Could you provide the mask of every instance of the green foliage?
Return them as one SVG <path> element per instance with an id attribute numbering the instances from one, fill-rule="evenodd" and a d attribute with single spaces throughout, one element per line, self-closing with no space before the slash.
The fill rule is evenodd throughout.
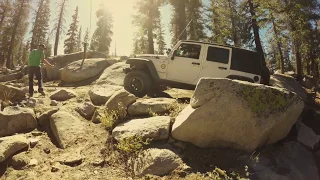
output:
<path id="1" fill-rule="evenodd" d="M 45 44 L 47 34 L 49 29 L 50 13 L 50 0 L 39 0 L 37 9 L 35 12 L 33 27 L 31 31 L 32 35 L 30 45 L 30 50 L 36 49 L 37 48 L 39 44 Z"/>
<path id="2" fill-rule="evenodd" d="M 112 40 L 112 38 L 111 38 L 113 34 L 112 30 L 113 26 L 113 20 L 112 16 L 104 6 L 105 5 L 101 5 L 99 10 L 97 11 L 96 15 L 98 19 L 97 24 L 97 28 L 94 32 L 91 40 L 90 49 L 93 50 L 107 54 L 109 54 L 109 50 Z"/>
<path id="3" fill-rule="evenodd" d="M 187 30 L 188 39 L 191 40 L 195 40 L 199 41 L 200 40 L 204 40 L 206 36 L 204 32 L 204 20 L 202 14 L 203 14 L 203 10 L 202 9 L 203 5 L 201 0 L 188 0 L 186 4 L 186 14 L 187 20 L 188 22 L 192 21 L 191 22 Z"/>
<path id="4" fill-rule="evenodd" d="M 79 41 L 78 26 L 79 22 L 78 17 L 78 7 L 76 7 L 75 13 L 72 17 L 72 23 L 70 25 L 69 29 L 67 33 L 68 38 L 64 40 L 64 53 L 67 54 L 73 53 L 77 51 L 78 51 L 79 45 Z M 80 40 L 81 42 L 81 39 Z"/>

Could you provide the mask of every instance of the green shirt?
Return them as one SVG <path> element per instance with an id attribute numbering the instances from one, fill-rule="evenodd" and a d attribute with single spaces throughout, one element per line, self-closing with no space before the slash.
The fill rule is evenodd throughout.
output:
<path id="1" fill-rule="evenodd" d="M 40 67 L 41 65 L 41 61 L 44 57 L 45 58 L 44 52 L 38 49 L 35 49 L 31 51 L 29 55 L 29 66 L 35 66 Z"/>

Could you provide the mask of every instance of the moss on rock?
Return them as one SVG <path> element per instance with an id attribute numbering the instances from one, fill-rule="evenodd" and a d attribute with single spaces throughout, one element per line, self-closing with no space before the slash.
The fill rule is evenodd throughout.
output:
<path id="1" fill-rule="evenodd" d="M 256 113 L 259 116 L 265 116 L 273 112 L 276 112 L 285 110 L 291 102 L 290 97 L 287 96 L 293 95 L 292 93 L 283 91 L 273 88 L 268 88 L 264 86 L 254 86 L 244 85 L 240 91 L 238 93 L 247 103 L 250 108 L 252 112 Z"/>

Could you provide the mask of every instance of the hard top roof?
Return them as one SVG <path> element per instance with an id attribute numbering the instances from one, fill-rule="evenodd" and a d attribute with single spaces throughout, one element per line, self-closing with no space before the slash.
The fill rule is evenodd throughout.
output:
<path id="1" fill-rule="evenodd" d="M 197 43 L 204 44 L 215 45 L 225 47 L 236 49 L 247 51 L 257 53 L 261 54 L 258 52 L 254 51 L 241 48 L 233 46 L 226 45 L 215 43 L 201 41 L 189 40 L 181 40 L 181 42 Z"/>

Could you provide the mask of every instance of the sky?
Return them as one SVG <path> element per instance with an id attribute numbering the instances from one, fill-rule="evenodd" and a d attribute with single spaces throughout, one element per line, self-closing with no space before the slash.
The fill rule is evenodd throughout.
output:
<path id="1" fill-rule="evenodd" d="M 138 0 L 68 0 L 67 5 L 67 11 L 65 24 L 64 24 L 66 33 L 72 20 L 72 16 L 77 6 L 79 6 L 79 26 L 82 27 L 82 35 L 84 36 L 87 28 L 89 29 L 91 34 L 90 37 L 96 28 L 96 24 L 97 20 L 96 16 L 96 12 L 99 7 L 103 3 L 105 4 L 105 8 L 112 13 L 114 22 L 113 26 L 113 34 L 112 41 L 110 49 L 110 54 L 114 53 L 116 46 L 117 56 L 126 55 L 130 55 L 133 50 L 133 38 L 134 34 L 137 29 L 136 27 L 132 25 L 132 16 L 135 12 L 134 7 Z M 165 40 L 169 48 L 171 41 L 171 36 L 169 31 L 169 27 L 171 14 L 171 5 L 167 5 L 161 8 L 161 14 L 162 24 L 165 25 Z M 51 0 L 51 18 L 50 25 L 52 29 L 55 22 L 51 21 L 58 16 L 58 12 L 57 3 L 61 0 Z M 61 38 L 59 44 L 58 54 L 63 54 L 65 34 Z M 54 32 L 52 32 L 52 44 L 54 44 Z M 33 4 L 33 9 L 36 9 L 36 0 Z M 209 0 L 203 0 L 206 5 Z M 92 10 L 90 14 L 90 9 Z"/>

